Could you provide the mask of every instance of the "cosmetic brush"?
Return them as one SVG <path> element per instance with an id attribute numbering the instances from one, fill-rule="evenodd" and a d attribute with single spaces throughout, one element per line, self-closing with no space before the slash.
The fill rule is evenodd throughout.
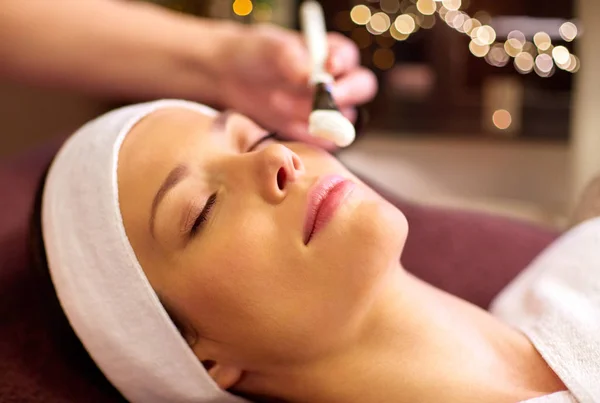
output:
<path id="1" fill-rule="evenodd" d="M 309 134 L 331 141 L 340 147 L 345 147 L 351 144 L 355 138 L 355 129 L 353 125 L 339 110 L 331 94 L 333 78 L 324 68 L 328 57 L 328 47 L 324 17 L 321 5 L 316 1 L 309 0 L 302 3 L 300 7 L 300 20 L 303 32 L 309 52 L 311 63 L 310 85 L 314 88 L 313 108 L 309 118 Z"/>

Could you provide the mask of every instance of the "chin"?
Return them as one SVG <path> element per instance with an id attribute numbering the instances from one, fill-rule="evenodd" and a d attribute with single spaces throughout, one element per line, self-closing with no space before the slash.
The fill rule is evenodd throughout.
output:
<path id="1" fill-rule="evenodd" d="M 324 235 L 320 247 L 320 251 L 327 256 L 327 260 L 334 263 L 336 271 L 335 275 L 351 297 L 357 302 L 365 298 L 369 299 L 389 277 L 389 273 L 400 268 L 400 259 L 405 243 L 408 231 L 408 225 L 405 216 L 395 207 L 374 193 L 357 201 L 349 213 Z"/>

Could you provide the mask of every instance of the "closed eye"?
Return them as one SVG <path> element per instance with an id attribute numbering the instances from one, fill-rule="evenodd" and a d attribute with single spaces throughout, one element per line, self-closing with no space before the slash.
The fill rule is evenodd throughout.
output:
<path id="1" fill-rule="evenodd" d="M 251 152 L 256 150 L 260 145 L 267 141 L 272 140 L 278 140 L 279 138 L 278 134 L 274 132 L 271 132 L 261 138 L 257 141 L 249 148 L 247 152 Z"/>
<path id="2" fill-rule="evenodd" d="M 193 236 L 200 231 L 205 223 L 208 219 L 211 211 L 217 200 L 217 193 L 213 193 L 209 198 L 203 209 L 195 221 L 190 230 L 190 236 Z"/>

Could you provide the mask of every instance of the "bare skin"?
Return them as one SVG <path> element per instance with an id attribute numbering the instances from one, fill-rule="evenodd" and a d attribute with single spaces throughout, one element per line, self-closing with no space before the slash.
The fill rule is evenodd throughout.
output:
<path id="1" fill-rule="evenodd" d="M 253 147 L 266 132 L 241 115 L 216 118 L 178 109 L 155 111 L 133 128 L 120 150 L 118 174 L 121 210 L 129 240 L 152 286 L 181 325 L 182 333 L 199 360 L 209 368 L 209 373 L 222 388 L 248 396 L 259 396 L 286 402 L 340 403 L 419 402 L 516 402 L 566 389 L 523 334 L 508 326 L 485 311 L 437 289 L 408 274 L 398 263 L 409 229 L 402 213 L 358 180 L 333 157 L 322 150 L 303 144 L 266 141 Z M 340 175 L 356 185 L 332 218 L 308 244 L 303 241 L 303 226 L 309 190 L 324 175 Z M 155 195 L 176 166 L 186 170 L 156 208 L 152 232 L 149 225 Z M 197 223 L 196 215 L 213 195 L 217 197 L 204 221 L 190 234 L 190 223 Z"/>

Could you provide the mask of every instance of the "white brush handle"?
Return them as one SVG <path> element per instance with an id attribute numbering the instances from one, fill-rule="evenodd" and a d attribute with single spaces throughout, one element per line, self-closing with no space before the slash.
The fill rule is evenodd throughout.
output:
<path id="1" fill-rule="evenodd" d="M 328 46 L 326 32 L 325 21 L 322 6 L 316 1 L 309 0 L 303 2 L 300 7 L 300 21 L 311 59 L 312 65 L 312 71 L 310 79 L 311 84 L 324 83 L 329 83 L 334 80 L 325 70 L 325 66 L 328 56 Z"/>

